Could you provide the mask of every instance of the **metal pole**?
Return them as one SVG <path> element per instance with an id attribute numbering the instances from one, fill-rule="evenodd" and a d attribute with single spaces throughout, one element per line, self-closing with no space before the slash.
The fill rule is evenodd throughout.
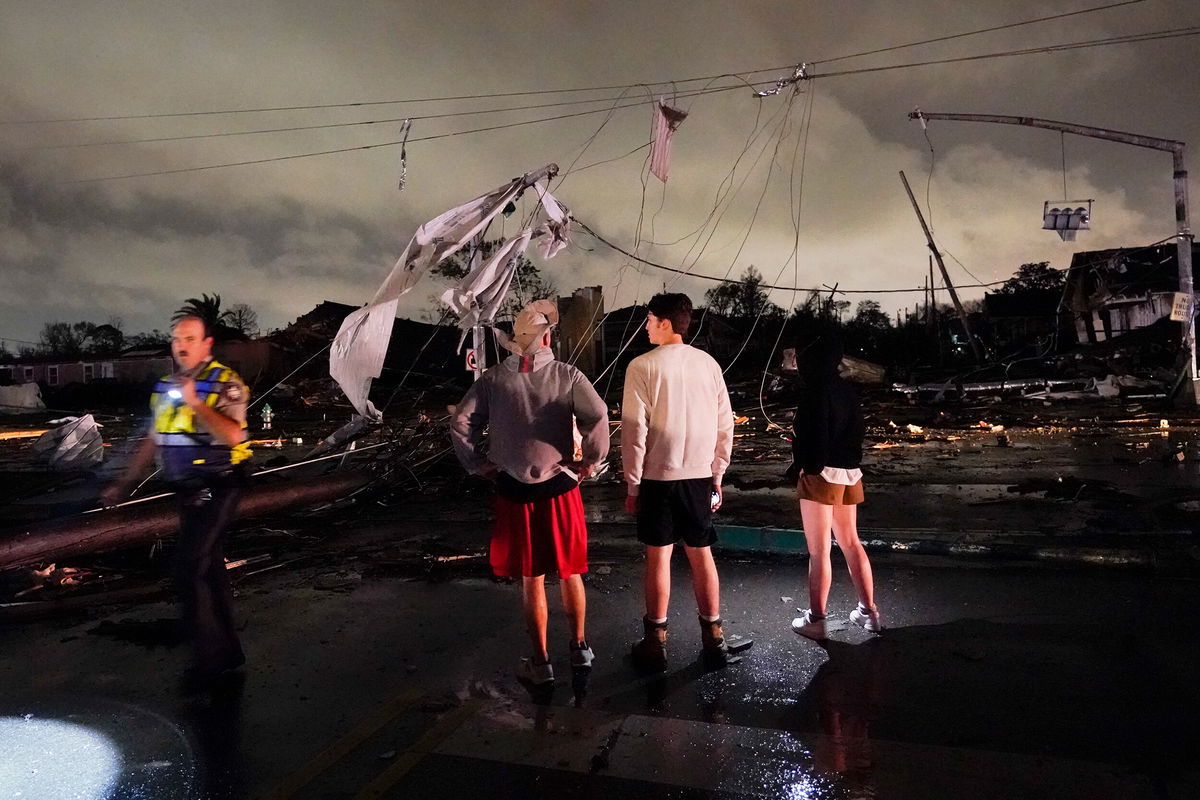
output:
<path id="1" fill-rule="evenodd" d="M 1188 299 L 1188 312 L 1182 323 L 1182 341 L 1187 349 L 1187 377 L 1190 382 L 1191 393 L 1190 398 L 1193 403 L 1200 401 L 1199 386 L 1197 379 L 1197 363 L 1195 333 L 1195 315 L 1196 309 L 1193 278 L 1192 247 L 1193 236 L 1190 230 L 1188 215 L 1188 197 L 1187 174 L 1183 160 L 1183 147 L 1181 144 L 1173 153 L 1174 190 L 1177 230 L 1177 258 L 1179 289 Z"/>
<path id="2" fill-rule="evenodd" d="M 929 272 L 927 280 L 928 292 L 927 319 L 927 326 L 932 330 L 935 326 L 936 304 L 935 284 L 933 274 L 933 260 L 931 255 L 928 260 L 928 268 Z"/>
<path id="3" fill-rule="evenodd" d="M 982 363 L 984 359 L 978 343 L 972 333 L 969 321 L 949 276 L 940 252 L 937 248 L 902 169 L 899 174 L 926 237 L 928 246 L 939 267 L 947 289 L 952 301 L 956 308 L 976 359 Z"/>
<path id="4" fill-rule="evenodd" d="M 479 380 L 486 368 L 486 354 L 485 350 L 486 342 L 484 327 L 481 320 L 472 327 L 472 347 L 475 357 L 474 375 L 473 380 Z M 482 260 L 483 231 L 472 241 L 472 251 L 468 266 L 468 273 L 474 272 L 479 266 Z"/>
<path id="5" fill-rule="evenodd" d="M 475 325 L 472 329 L 472 347 L 475 354 L 474 380 L 478 380 L 482 375 L 486 367 L 485 346 L 485 335 L 483 325 Z"/>
<path id="6" fill-rule="evenodd" d="M 964 121 L 1020 125 L 1072 133 L 1080 136 L 1110 140 L 1147 148 L 1168 151 L 1182 150 L 1183 142 L 1076 124 L 1036 118 L 1000 115 L 970 114 L 926 112 L 918 109 L 908 114 L 909 119 L 931 120 Z"/>

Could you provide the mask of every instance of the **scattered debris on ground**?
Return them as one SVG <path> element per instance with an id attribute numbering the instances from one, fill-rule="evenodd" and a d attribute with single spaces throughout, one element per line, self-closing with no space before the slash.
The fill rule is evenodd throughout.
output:
<path id="1" fill-rule="evenodd" d="M 1186 504 L 1200 500 L 1189 466 L 1200 459 L 1200 420 L 1191 412 L 1164 412 L 1159 405 L 1117 397 L 1049 403 L 1028 393 L 965 394 L 963 401 L 921 405 L 881 387 L 861 391 L 868 424 L 866 470 L 875 484 L 933 478 L 938 483 L 978 483 L 989 470 L 1023 469 L 1029 476 L 997 487 L 999 495 L 963 494 L 959 504 L 999 506 L 1024 499 L 1093 506 L 1101 528 L 1106 509 L 1141 513 L 1146 526 L 1187 524 Z M 410 580 L 492 579 L 484 539 L 473 549 L 440 546 L 436 536 L 357 553 L 337 551 L 336 538 L 372 520 L 401 519 L 420 507 L 422 516 L 467 515 L 486 524 L 491 487 L 462 473 L 448 447 L 446 406 L 457 399 L 458 387 L 445 383 L 396 393 L 393 411 L 383 425 L 335 424 L 346 412 L 318 391 L 327 381 L 297 386 L 272 419 L 272 430 L 257 438 L 258 464 L 266 470 L 285 468 L 314 456 L 325 459 L 300 470 L 325 482 L 351 468 L 370 475 L 364 486 L 306 512 L 262 517 L 244 522 L 233 542 L 227 567 L 242 580 L 267 571 L 304 569 L 329 560 L 309 584 L 319 591 L 350 592 L 373 578 L 387 576 Z M 147 597 L 163 593 L 169 547 L 138 548 L 102 557 L 59 558 L 0 572 L 0 613 L 33 613 L 34 608 L 86 608 L 105 602 L 100 595 L 120 591 Z M 93 504 L 105 468 L 56 471 L 39 462 L 31 444 L 52 427 L 49 411 L 41 416 L 0 419 L 0 504 L 10 525 L 23 526 L 56 513 L 77 513 Z M 790 461 L 792 410 L 787 381 L 778 379 L 762 398 L 763 381 L 730 384 L 736 427 L 735 457 L 726 484 L 743 493 L 782 489 L 781 502 L 789 505 L 783 473 Z M 1160 499 L 1143 497 L 1125 487 L 1121 465 L 1173 470 Z M 619 443 L 614 444 L 609 470 L 585 488 L 590 502 L 619 506 L 622 490 Z M 104 417 L 105 460 L 119 459 L 139 430 L 133 418 Z M 738 524 L 729 514 L 755 515 L 750 494 L 727 505 L 724 522 Z M 592 575 L 601 580 L 612 570 L 597 562 Z M 1111 515 L 1107 529 L 1114 530 L 1124 517 Z M 139 495 L 159 491 L 152 481 Z M 1087 476 L 1087 465 L 1097 465 L 1098 475 Z"/>

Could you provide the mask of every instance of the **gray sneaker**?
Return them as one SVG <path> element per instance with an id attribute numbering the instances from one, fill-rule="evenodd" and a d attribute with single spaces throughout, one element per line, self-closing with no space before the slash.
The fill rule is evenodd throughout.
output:
<path id="1" fill-rule="evenodd" d="M 861 626 L 868 632 L 877 634 L 881 632 L 883 628 L 880 615 L 876 608 L 868 608 L 860 602 L 854 610 L 850 613 L 849 618 L 852 622 Z"/>
<path id="2" fill-rule="evenodd" d="M 591 669 L 595 657 L 592 648 L 584 641 L 570 643 L 569 648 L 571 665 L 573 669 Z"/>
<path id="3" fill-rule="evenodd" d="M 516 677 L 521 681 L 532 685 L 539 686 L 554 682 L 553 665 L 548 662 L 544 664 L 535 664 L 531 658 L 522 658 L 516 672 Z"/>

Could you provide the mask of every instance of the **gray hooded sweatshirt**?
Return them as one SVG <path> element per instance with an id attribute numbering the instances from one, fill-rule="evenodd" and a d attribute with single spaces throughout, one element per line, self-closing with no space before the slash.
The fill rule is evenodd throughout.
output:
<path id="1" fill-rule="evenodd" d="M 564 464 L 569 465 L 574 455 L 573 418 L 582 436 L 582 466 L 594 465 L 604 460 L 609 450 L 609 430 L 607 408 L 585 375 L 573 366 L 556 360 L 549 347 L 540 347 L 527 356 L 514 356 L 489 369 L 472 385 L 457 408 L 451 424 L 451 436 L 458 459 L 470 473 L 483 473 L 488 461 L 516 480 L 530 485 L 552 479 Z M 485 427 L 489 430 L 490 445 L 486 459 L 480 452 Z"/>

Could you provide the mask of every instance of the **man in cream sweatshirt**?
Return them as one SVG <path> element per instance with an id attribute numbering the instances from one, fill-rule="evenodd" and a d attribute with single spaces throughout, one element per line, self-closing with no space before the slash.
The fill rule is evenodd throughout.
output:
<path id="1" fill-rule="evenodd" d="M 636 515 L 638 538 L 646 547 L 644 638 L 633 647 L 634 664 L 642 670 L 666 669 L 667 616 L 670 592 L 670 562 L 675 544 L 681 540 L 692 571 L 705 662 L 718 667 L 739 660 L 733 653 L 747 648 L 753 643 L 745 640 L 732 647 L 725 640 L 720 617 L 719 580 L 710 545 L 717 541 L 711 515 L 721 504 L 723 475 L 730 462 L 733 434 L 733 415 L 721 369 L 711 356 L 683 342 L 691 322 L 692 304 L 687 295 L 666 293 L 650 298 L 645 329 L 655 349 L 633 360 L 626 371 L 622 408 L 622 458 L 627 488 L 626 511 Z"/>

